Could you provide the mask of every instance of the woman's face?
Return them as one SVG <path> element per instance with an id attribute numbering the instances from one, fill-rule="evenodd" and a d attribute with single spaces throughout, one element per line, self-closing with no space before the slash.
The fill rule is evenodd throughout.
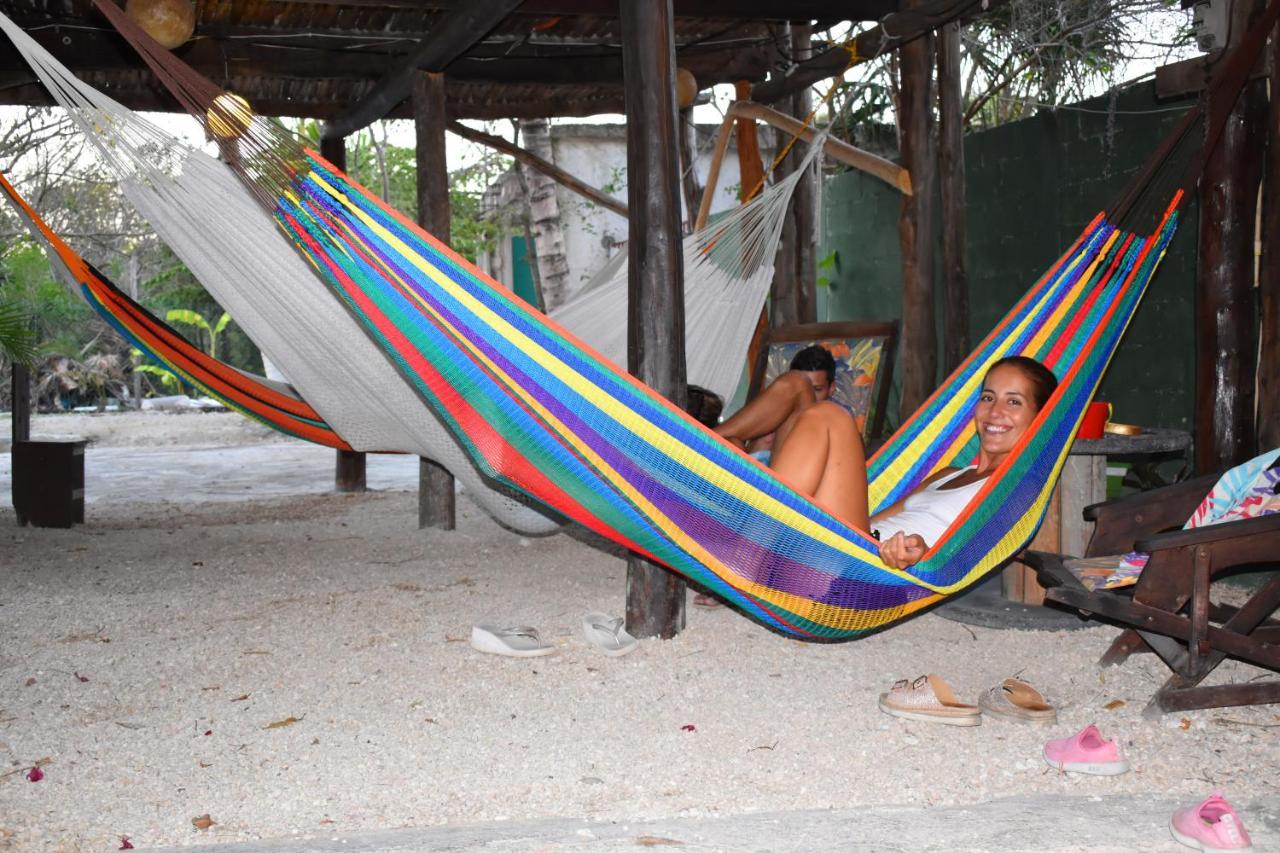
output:
<path id="1" fill-rule="evenodd" d="M 1008 454 L 1034 420 L 1038 411 L 1032 382 L 1018 367 L 1003 365 L 989 372 L 975 409 L 974 422 L 982 449 L 989 454 Z"/>

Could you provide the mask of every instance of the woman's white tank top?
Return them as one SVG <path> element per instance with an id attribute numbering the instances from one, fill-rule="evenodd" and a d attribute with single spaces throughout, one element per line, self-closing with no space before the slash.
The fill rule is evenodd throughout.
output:
<path id="1" fill-rule="evenodd" d="M 937 480 L 906 498 L 901 512 L 872 525 L 880 533 L 880 540 L 884 541 L 898 532 L 920 535 L 930 547 L 935 544 L 961 513 L 985 482 L 985 478 L 966 485 L 951 489 L 942 489 L 944 485 L 973 468 L 965 468 Z"/>

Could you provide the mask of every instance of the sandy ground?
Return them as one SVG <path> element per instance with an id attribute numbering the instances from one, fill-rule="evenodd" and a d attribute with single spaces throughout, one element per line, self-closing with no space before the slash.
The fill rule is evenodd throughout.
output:
<path id="1" fill-rule="evenodd" d="M 1164 674 L 1149 656 L 1103 672 L 1093 664 L 1115 632 L 1106 626 L 1062 634 L 975 629 L 929 615 L 856 643 L 806 644 L 774 635 L 730 610 L 690 610 L 688 629 L 671 641 L 645 641 L 634 655 L 607 659 L 587 647 L 576 632 L 582 612 L 623 608 L 625 565 L 609 548 L 569 535 L 527 540 L 498 527 L 463 499 L 457 532 L 414 530 L 415 496 L 401 491 L 209 502 L 142 488 L 112 496 L 91 479 L 87 525 L 69 530 L 17 528 L 11 510 L 0 511 L 0 849 L 108 850 L 126 835 L 137 848 L 547 818 L 635 820 L 881 806 L 953 806 L 1021 796 L 1202 798 L 1215 785 L 1273 823 L 1280 806 L 1280 705 L 1193 712 L 1147 721 L 1140 711 Z M 1007 675 L 1021 674 L 1060 705 L 1060 723 L 1048 731 L 993 721 L 972 729 L 944 728 L 883 716 L 875 700 L 896 679 L 938 671 L 969 701 Z M 276 443 L 279 437 L 231 415 L 129 415 L 58 419 L 57 431 L 96 435 L 96 447 Z M 1044 738 L 1072 733 L 1091 721 L 1125 744 L 1136 769 L 1112 779 L 1057 774 L 1039 756 Z M 536 625 L 558 645 L 552 657 L 516 660 L 478 654 L 465 642 L 471 624 L 482 620 Z M 1249 680 L 1261 671 L 1228 662 L 1214 680 Z M 1148 849 L 1181 849 L 1159 834 Z M 44 779 L 26 780 L 37 764 Z"/>

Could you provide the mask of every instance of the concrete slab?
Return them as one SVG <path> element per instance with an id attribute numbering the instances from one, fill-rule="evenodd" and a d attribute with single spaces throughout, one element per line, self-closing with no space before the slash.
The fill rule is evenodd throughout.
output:
<path id="1" fill-rule="evenodd" d="M 934 808 L 907 806 L 874 806 L 861 809 L 765 813 L 719 817 L 604 822 L 581 819 L 555 819 L 334 835 L 307 839 L 281 839 L 199 846 L 203 853 L 417 853 L 423 851 L 458 853 L 489 853 L 513 851 L 603 851 L 629 853 L 665 848 L 687 851 L 729 851 L 745 853 L 772 851 L 1070 851 L 1177 851 L 1186 849 L 1171 838 L 1167 822 L 1177 803 L 1143 796 L 1067 797 L 1038 795 L 1003 799 L 977 805 Z M 1241 809 L 1243 818 L 1256 850 L 1280 849 L 1280 802 Z"/>

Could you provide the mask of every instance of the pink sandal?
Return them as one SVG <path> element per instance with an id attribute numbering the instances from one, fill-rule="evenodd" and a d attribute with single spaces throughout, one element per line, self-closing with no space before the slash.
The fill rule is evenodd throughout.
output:
<path id="1" fill-rule="evenodd" d="M 1072 737 L 1048 740 L 1044 747 L 1044 759 L 1053 767 L 1061 771 L 1109 776 L 1127 773 L 1131 766 L 1123 755 L 1119 744 L 1112 740 L 1105 740 L 1095 726 L 1091 724 Z"/>

